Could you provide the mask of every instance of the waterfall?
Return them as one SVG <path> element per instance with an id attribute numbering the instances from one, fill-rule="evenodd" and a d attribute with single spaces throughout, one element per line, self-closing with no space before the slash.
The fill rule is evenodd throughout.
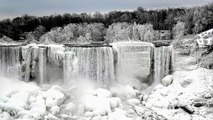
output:
<path id="1" fill-rule="evenodd" d="M 46 74 L 47 75 L 46 78 L 47 78 L 46 82 L 49 83 L 53 83 L 58 82 L 63 83 L 64 76 L 63 71 L 63 63 L 65 48 L 63 45 L 49 45 L 51 46 L 46 46 L 47 48 L 47 52 L 46 59 L 47 57 L 46 70 L 47 71 Z"/>
<path id="2" fill-rule="evenodd" d="M 114 49 L 117 54 L 116 61 L 116 78 L 120 84 L 129 85 L 133 86 L 139 89 L 142 89 L 142 84 L 150 84 L 151 80 L 152 71 L 152 67 L 153 51 L 154 45 L 150 43 L 142 42 L 117 42 L 119 43 L 114 43 L 112 44 Z"/>
<path id="3" fill-rule="evenodd" d="M 155 81 L 159 82 L 166 75 L 170 74 L 171 70 L 172 62 L 171 63 L 172 55 L 172 46 L 167 47 L 165 46 L 155 48 L 153 44 L 144 42 L 119 42 L 117 43 L 113 43 L 111 47 L 105 47 L 77 46 L 69 47 L 62 45 L 50 45 L 52 46 L 44 45 L 39 45 L 15 46 L 11 47 L 7 46 L 0 46 L 0 75 L 3 76 L 21 77 L 25 81 L 36 81 L 41 84 L 48 83 L 53 83 L 57 81 L 64 84 L 75 84 L 76 82 L 93 81 L 97 87 L 102 87 L 106 88 L 109 87 L 116 82 L 117 83 L 125 85 L 130 85 L 136 87 L 140 89 L 143 84 L 150 85 L 153 81 L 153 74 Z"/>
<path id="4" fill-rule="evenodd" d="M 39 69 L 38 73 L 39 71 L 39 83 L 41 84 L 46 83 L 46 78 L 47 80 L 46 75 L 46 63 L 47 59 L 46 56 L 47 58 L 46 53 L 46 48 L 39 48 L 39 57 L 38 55 L 39 59 L 39 64 L 38 65 Z"/>
<path id="5" fill-rule="evenodd" d="M 172 60 L 172 48 L 171 46 L 167 47 L 169 46 L 163 46 L 161 47 L 156 47 L 154 50 L 154 72 L 155 76 L 154 74 L 155 78 L 154 76 L 156 82 L 159 83 L 162 78 L 169 74 L 170 74 L 171 70 Z"/>
<path id="6" fill-rule="evenodd" d="M 52 46 L 48 46 L 48 50 L 47 54 L 48 62 L 52 64 L 59 65 L 57 66 L 62 66 L 63 62 L 64 52 L 65 49 L 64 46 L 60 45 L 56 45 Z"/>
<path id="7" fill-rule="evenodd" d="M 74 53 L 72 52 L 65 52 L 64 55 L 63 67 L 64 77 L 64 82 L 67 84 L 75 84 L 74 78 L 75 80 L 76 76 L 75 78 L 76 74 L 76 65 L 77 59 Z"/>
<path id="8" fill-rule="evenodd" d="M 96 86 L 103 87 L 107 87 L 114 82 L 114 60 L 113 51 L 111 47 L 68 47 L 67 46 L 66 51 L 74 52 L 77 59 L 75 70 L 76 69 L 75 73 L 67 73 L 70 74 L 74 74 L 76 75 L 69 79 L 84 80 L 90 80 L 96 83 Z"/>
<path id="9" fill-rule="evenodd" d="M 0 75 L 3 76 L 18 78 L 20 74 L 20 69 L 21 67 L 20 68 L 21 61 L 20 63 L 21 56 L 20 52 L 21 50 L 19 46 L 6 46 L 2 47 L 1 45 L 0 50 Z"/>
<path id="10" fill-rule="evenodd" d="M 26 54 L 24 59 L 25 71 L 24 80 L 26 81 L 30 81 L 31 66 L 31 64 L 32 58 L 31 60 L 32 52 L 31 53 L 32 49 L 31 47 L 27 49 L 23 49 L 26 50 Z"/>

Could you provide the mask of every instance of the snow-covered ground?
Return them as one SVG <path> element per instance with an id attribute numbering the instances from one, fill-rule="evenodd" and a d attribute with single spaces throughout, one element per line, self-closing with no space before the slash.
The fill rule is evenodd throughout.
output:
<path id="1" fill-rule="evenodd" d="M 26 120 L 38 120 L 42 119 L 55 120 L 124 120 L 141 120 L 154 119 L 185 120 L 213 120 L 213 71 L 207 69 L 199 68 L 192 71 L 178 71 L 164 78 L 161 82 L 162 83 L 155 86 L 149 94 L 134 89 L 130 86 L 116 86 L 108 90 L 103 88 L 93 89 L 89 89 L 72 86 L 68 89 L 58 86 L 52 86 L 44 85 L 39 87 L 34 83 L 27 83 L 20 81 L 1 77 L 0 82 L 0 116 L 1 120 L 9 120 L 13 119 Z"/>

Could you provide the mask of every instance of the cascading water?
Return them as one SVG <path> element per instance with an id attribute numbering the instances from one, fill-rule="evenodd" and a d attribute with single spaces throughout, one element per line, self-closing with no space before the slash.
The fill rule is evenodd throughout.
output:
<path id="1" fill-rule="evenodd" d="M 18 78 L 20 74 L 20 67 L 21 61 L 20 63 L 21 57 L 21 47 L 17 46 L 15 47 L 14 45 L 13 47 L 9 46 L 6 46 L 2 47 L 1 45 L 0 50 L 0 74 L 1 76 L 12 77 Z"/>
<path id="2" fill-rule="evenodd" d="M 38 63 L 39 71 L 38 70 L 39 73 L 39 83 L 41 84 L 45 83 L 47 78 L 46 77 L 46 63 L 47 59 L 46 56 L 47 58 L 46 53 L 46 48 L 39 48 L 39 55 L 38 53 L 39 57 L 38 55 L 39 59 L 38 57 L 39 61 L 39 65 Z"/>
<path id="3" fill-rule="evenodd" d="M 46 75 L 47 75 L 46 78 L 47 78 L 46 83 L 53 83 L 58 82 L 62 83 L 64 78 L 63 69 L 63 63 L 64 53 L 65 49 L 63 45 L 50 45 L 52 46 L 47 46 L 47 55 L 46 72 L 47 70 Z"/>
<path id="4" fill-rule="evenodd" d="M 14 75 L 16 78 L 21 76 L 23 80 L 28 81 L 34 80 L 41 84 L 58 82 L 68 84 L 74 84 L 79 81 L 83 82 L 89 80 L 95 83 L 97 87 L 104 87 L 106 88 L 116 82 L 120 84 L 127 84 L 136 87 L 140 88 L 143 83 L 150 85 L 153 81 L 153 74 L 155 81 L 159 82 L 162 78 L 170 73 L 171 69 L 172 47 L 168 47 L 164 46 L 155 48 L 152 43 L 136 42 L 126 42 L 124 43 L 113 43 L 111 47 L 107 46 L 103 47 L 80 46 L 78 47 L 74 46 L 70 47 L 62 45 L 54 45 L 50 46 L 40 45 L 30 45 L 19 47 L 0 47 L 0 74 L 5 76 Z M 154 55 L 152 54 L 154 49 Z M 20 72 L 20 67 L 21 69 L 21 75 Z M 154 75 L 153 71 L 154 68 Z"/>
<path id="5" fill-rule="evenodd" d="M 152 79 L 151 80 L 152 74 L 152 67 L 153 51 L 154 45 L 150 43 L 142 42 L 117 42 L 119 43 L 114 43 L 112 44 L 114 49 L 117 54 L 116 67 L 116 78 L 119 82 L 120 84 L 129 85 L 133 86 L 139 89 L 143 89 L 142 83 L 143 84 L 150 84 Z"/>
<path id="6" fill-rule="evenodd" d="M 70 78 L 70 79 L 81 80 L 90 80 L 96 83 L 96 86 L 103 87 L 107 87 L 114 82 L 114 60 L 113 51 L 111 47 L 85 47 L 87 48 L 81 47 L 67 47 L 66 50 L 67 51 L 75 53 L 76 59 L 77 57 L 77 61 L 75 64 L 75 69 L 77 69 L 73 72 L 67 74 L 71 74 L 75 75 Z"/>
<path id="7" fill-rule="evenodd" d="M 155 74 L 154 76 L 156 83 L 159 83 L 162 78 L 169 74 L 170 74 L 172 67 L 171 69 L 172 61 L 172 47 L 170 46 L 164 46 L 160 47 L 156 47 L 154 50 L 154 74 Z"/>
<path id="8" fill-rule="evenodd" d="M 71 52 L 65 52 L 64 55 L 63 66 L 64 78 L 64 82 L 67 84 L 75 84 L 75 81 L 73 81 L 76 75 L 77 70 L 76 67 L 77 63 L 77 59 L 75 55 L 75 53 Z"/>

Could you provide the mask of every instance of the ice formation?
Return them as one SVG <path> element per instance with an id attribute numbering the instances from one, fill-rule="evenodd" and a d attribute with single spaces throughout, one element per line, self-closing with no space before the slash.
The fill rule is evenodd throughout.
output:
<path id="1" fill-rule="evenodd" d="M 41 119 L 62 120 L 127 120 L 159 119 L 162 120 L 166 119 L 177 120 L 182 119 L 186 120 L 195 119 L 213 119 L 212 115 L 213 97 L 212 70 L 208 70 L 203 68 L 196 68 L 190 71 L 175 71 L 172 75 L 173 55 L 172 46 L 166 47 L 166 46 L 155 48 L 152 43 L 136 42 L 125 42 L 120 43 L 114 43 L 109 46 L 76 46 L 54 45 L 46 45 L 32 44 L 25 46 L 0 46 L 0 118 L 7 120 L 11 119 L 22 120 L 37 120 Z M 153 87 L 149 92 L 145 91 L 147 87 Z"/>

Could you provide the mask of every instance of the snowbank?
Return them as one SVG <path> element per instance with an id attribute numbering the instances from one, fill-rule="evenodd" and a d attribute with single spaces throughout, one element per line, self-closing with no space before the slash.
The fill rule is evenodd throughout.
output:
<path id="1" fill-rule="evenodd" d="M 200 68 L 195 70 L 191 71 L 180 71 L 174 72 L 173 77 L 174 78 L 173 83 L 169 86 L 165 87 L 161 85 L 157 85 L 153 90 L 144 104 L 149 108 L 169 119 L 180 120 L 185 119 L 183 120 L 193 119 L 197 118 L 198 115 L 200 119 L 213 119 L 213 114 L 209 112 L 207 112 L 213 110 L 213 108 L 212 107 L 208 107 L 212 100 L 213 92 L 213 71 L 208 69 Z M 209 97 L 204 97 L 207 96 Z"/>

